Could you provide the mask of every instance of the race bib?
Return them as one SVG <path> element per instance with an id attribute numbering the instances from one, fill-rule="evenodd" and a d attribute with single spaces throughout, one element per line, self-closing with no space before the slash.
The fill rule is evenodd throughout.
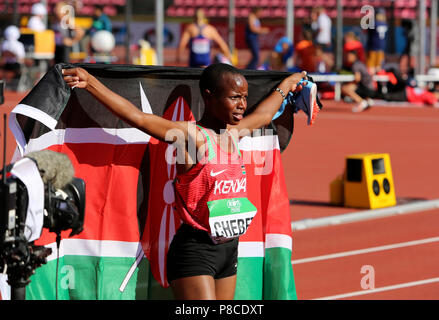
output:
<path id="1" fill-rule="evenodd" d="M 206 54 L 210 52 L 210 40 L 208 39 L 193 39 L 192 42 L 192 51 L 197 54 Z"/>
<path id="2" fill-rule="evenodd" d="M 247 231 L 253 218 L 257 212 L 257 208 L 246 198 L 233 198 L 229 199 L 224 199 L 211 201 L 207 202 L 209 213 L 209 222 L 211 233 L 210 235 L 214 242 L 218 243 L 241 236 Z"/>

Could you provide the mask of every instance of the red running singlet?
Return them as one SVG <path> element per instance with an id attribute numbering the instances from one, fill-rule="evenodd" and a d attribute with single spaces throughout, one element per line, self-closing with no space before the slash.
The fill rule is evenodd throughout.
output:
<path id="1" fill-rule="evenodd" d="M 195 164 L 188 172 L 178 175 L 174 181 L 174 185 L 176 197 L 176 209 L 184 223 L 194 228 L 208 232 L 215 243 L 219 243 L 238 237 L 246 232 L 256 212 L 256 208 L 247 198 L 247 183 L 245 166 L 237 144 L 233 136 L 227 131 L 234 143 L 234 150 L 230 153 L 222 149 L 217 141 L 202 127 L 197 125 L 198 129 L 204 134 L 206 151 L 202 159 Z"/>

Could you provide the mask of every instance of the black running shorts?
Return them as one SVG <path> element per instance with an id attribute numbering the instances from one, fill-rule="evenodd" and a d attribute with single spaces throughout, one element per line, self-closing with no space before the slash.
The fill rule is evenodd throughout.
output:
<path id="1" fill-rule="evenodd" d="M 173 239 L 170 246 L 167 257 L 167 277 L 169 283 L 176 279 L 192 276 L 209 275 L 215 279 L 219 279 L 235 275 L 237 270 L 238 242 L 238 238 L 232 240 L 221 244 L 214 244 L 207 232 L 195 229 L 186 224 L 182 224 Z"/>

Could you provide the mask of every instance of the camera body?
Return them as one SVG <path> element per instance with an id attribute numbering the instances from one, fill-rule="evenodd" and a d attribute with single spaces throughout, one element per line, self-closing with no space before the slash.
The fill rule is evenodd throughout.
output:
<path id="1" fill-rule="evenodd" d="M 85 183 L 82 179 L 74 177 L 71 182 L 61 189 L 56 189 L 49 183 L 45 185 L 45 214 L 43 227 L 48 228 L 49 231 L 59 234 L 61 231 L 70 229 L 72 230 L 69 237 L 79 234 L 83 229 L 85 206 Z"/>
<path id="2" fill-rule="evenodd" d="M 29 195 L 33 186 L 25 183 L 7 170 L 14 166 L 10 165 L 5 170 L 6 174 L 0 182 L 0 272 L 8 273 L 8 283 L 12 286 L 24 288 L 30 282 L 29 278 L 34 273 L 36 268 L 45 263 L 47 256 L 51 254 L 52 249 L 34 245 L 33 239 L 39 238 L 43 227 L 57 234 L 57 244 L 59 245 L 61 231 L 72 229 L 70 236 L 79 234 L 83 229 L 85 206 L 85 180 L 73 177 L 70 182 L 60 189 L 56 189 L 50 182 L 44 183 L 44 198 L 43 223 L 35 228 L 35 218 L 28 219 L 28 209 L 31 204 Z"/>

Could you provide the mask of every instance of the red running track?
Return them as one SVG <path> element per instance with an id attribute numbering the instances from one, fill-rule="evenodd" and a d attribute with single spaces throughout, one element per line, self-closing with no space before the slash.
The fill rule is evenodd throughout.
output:
<path id="1" fill-rule="evenodd" d="M 439 209 L 420 213 L 415 213 L 335 226 L 296 231 L 293 238 L 293 265 L 297 290 L 299 299 L 315 299 L 347 294 L 345 298 L 360 299 L 439 299 L 439 217 Z M 363 277 L 374 276 L 374 285 L 375 289 L 398 285 L 402 287 L 375 293 L 363 289 L 361 285 Z M 408 283 L 418 281 L 436 279 L 431 283 L 412 286 Z M 361 270 L 365 266 L 372 266 L 373 274 L 369 271 Z M 329 254 L 341 253 L 334 257 Z M 307 262 L 304 258 L 310 258 Z M 370 283 L 368 278 L 366 283 Z"/>
<path id="2" fill-rule="evenodd" d="M 377 107 L 360 114 L 354 114 L 349 110 L 353 105 L 325 101 L 325 107 L 312 127 L 305 126 L 305 116 L 301 114 L 296 115 L 295 130 L 291 144 L 282 155 L 288 192 L 291 202 L 291 216 L 293 221 L 329 216 L 358 211 L 357 209 L 329 206 L 329 184 L 337 175 L 342 173 L 346 154 L 373 152 L 390 154 L 397 198 L 438 199 L 439 157 L 439 109 L 428 107 Z M 439 299 L 439 209 L 424 212 L 401 215 L 340 225 L 293 231 L 293 265 L 297 291 L 299 299 Z M 372 274 L 374 279 L 374 291 L 361 288 L 371 284 Z M 368 269 L 361 273 L 363 267 Z"/>

